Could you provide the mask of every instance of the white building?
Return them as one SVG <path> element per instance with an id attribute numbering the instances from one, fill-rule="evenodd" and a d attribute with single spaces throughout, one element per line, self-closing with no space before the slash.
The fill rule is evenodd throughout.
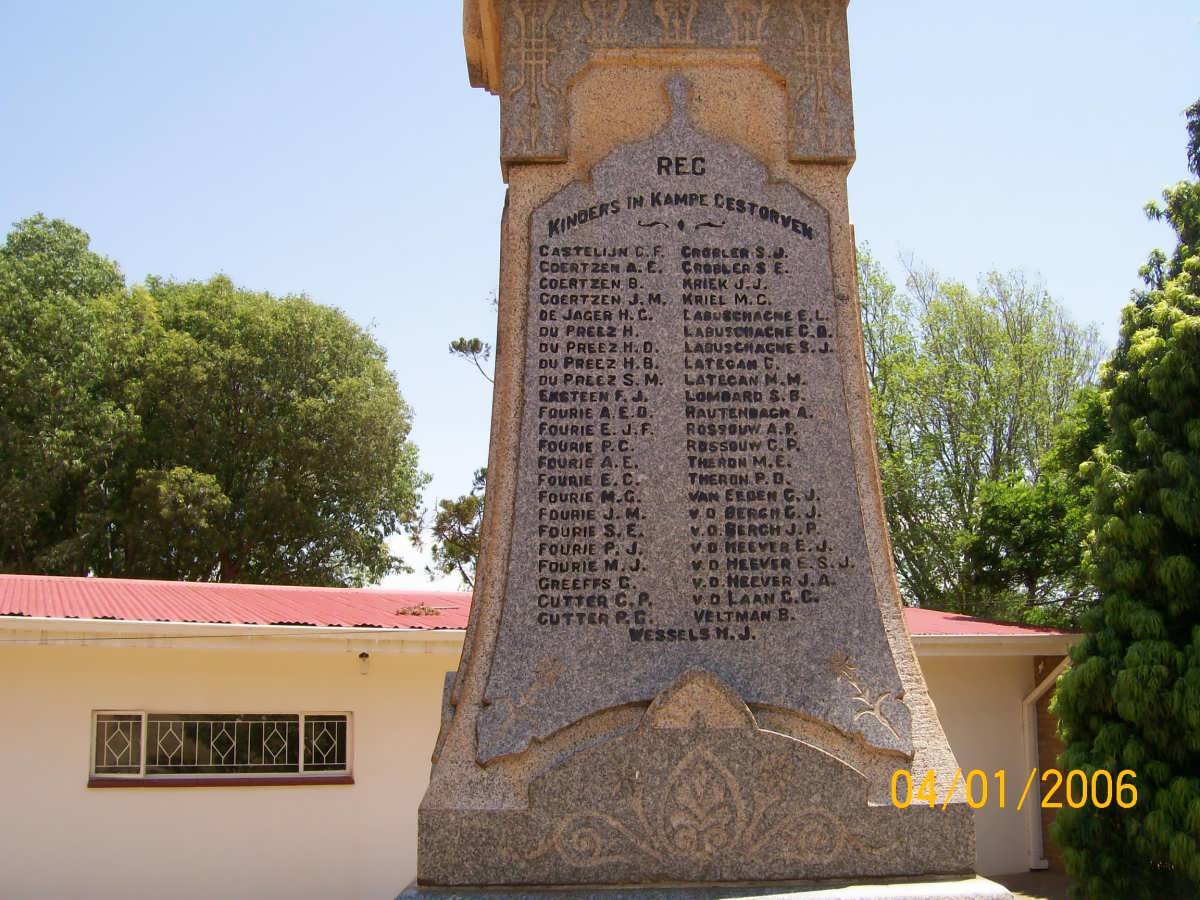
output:
<path id="1" fill-rule="evenodd" d="M 439 723 L 444 674 L 457 666 L 470 604 L 469 594 L 220 585 L 0 575 L 0 858 L 0 895 L 7 897 L 393 897 L 415 877 L 417 812 Z M 1045 705 L 1074 634 L 984 622 L 927 610 L 906 610 L 910 632 L 943 726 L 962 768 L 988 774 L 993 796 L 977 813 L 978 870 L 988 876 L 1046 867 L 1038 804 L 1016 811 L 1017 793 L 1032 768 L 1052 766 L 1055 749 Z M 995 773 L 1004 769 L 1010 795 L 1002 810 L 995 795 Z"/>

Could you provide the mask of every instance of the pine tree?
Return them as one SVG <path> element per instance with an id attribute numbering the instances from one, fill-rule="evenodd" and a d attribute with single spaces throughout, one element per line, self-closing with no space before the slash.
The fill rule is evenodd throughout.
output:
<path id="1" fill-rule="evenodd" d="M 1080 809 L 1061 809 L 1055 829 L 1080 893 L 1091 898 L 1200 897 L 1200 244 L 1200 182 L 1190 181 L 1164 191 L 1165 207 L 1149 206 L 1150 216 L 1171 223 L 1180 243 L 1171 258 L 1156 252 L 1142 272 L 1150 288 L 1124 309 L 1120 341 L 1101 378 L 1112 432 L 1082 469 L 1095 484 L 1091 570 L 1103 601 L 1085 619 L 1086 636 L 1072 652 L 1073 666 L 1060 681 L 1057 703 L 1066 749 L 1060 760 L 1063 769 L 1084 771 L 1135 772 L 1136 806 L 1098 808 L 1093 802 L 1106 799 L 1101 777 L 1099 796 Z M 1200 105 L 1189 108 L 1189 169 L 1200 178 Z"/>

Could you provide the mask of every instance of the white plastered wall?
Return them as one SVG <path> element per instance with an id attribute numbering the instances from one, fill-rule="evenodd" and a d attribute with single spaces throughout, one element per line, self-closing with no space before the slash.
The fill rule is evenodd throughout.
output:
<path id="1" fill-rule="evenodd" d="M 986 805 L 975 813 L 977 841 L 977 870 L 985 876 L 1029 871 L 1027 817 L 1015 808 L 1029 771 L 1024 752 L 1022 699 L 1033 687 L 1033 666 L 1029 656 L 921 656 L 920 663 L 939 717 L 960 767 L 966 772 L 975 768 L 987 774 L 990 794 Z M 1005 808 L 1001 809 L 996 794 L 998 769 L 1006 772 L 1007 794 Z"/>
<path id="2" fill-rule="evenodd" d="M 368 675 L 360 674 L 359 648 L 348 643 L 344 650 L 276 639 L 255 641 L 252 649 L 189 649 L 187 640 L 160 647 L 116 647 L 105 641 L 86 647 L 0 644 L 0 897 L 129 897 L 194 898 L 214 896 L 392 898 L 415 876 L 416 811 L 429 776 L 429 756 L 437 731 L 444 673 L 458 665 L 458 647 L 444 643 L 416 652 L 372 651 Z M 180 712 L 251 712 L 348 711 L 354 715 L 354 786 L 323 786 L 88 789 L 91 711 L 120 708 Z M 963 769 L 1007 770 L 1010 795 L 1027 773 L 1022 740 L 1021 699 L 1033 685 L 1030 657 L 921 655 L 921 664 L 947 736 Z M 1006 810 L 991 802 L 976 814 L 979 872 L 996 875 L 1028 869 L 1026 817 L 1015 812 L 1011 796 Z"/>
<path id="3" fill-rule="evenodd" d="M 393 898 L 415 874 L 416 811 L 428 779 L 430 754 L 437 732 L 443 675 L 459 662 L 452 646 L 428 653 L 372 652 L 368 675 L 361 674 L 357 651 L 265 649 L 265 641 L 255 650 L 207 650 L 84 646 L 0 646 L 0 896 L 17 898 L 252 897 Z M 353 785 L 172 788 L 87 788 L 91 712 L 104 708 L 192 712 L 350 711 L 353 715 Z"/>

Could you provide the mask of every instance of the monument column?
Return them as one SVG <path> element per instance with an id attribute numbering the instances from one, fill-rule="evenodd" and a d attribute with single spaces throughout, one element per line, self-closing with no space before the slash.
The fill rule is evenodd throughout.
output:
<path id="1" fill-rule="evenodd" d="M 854 150 L 845 0 L 465 0 L 464 31 L 471 81 L 501 97 L 501 166 L 509 186 L 502 226 L 497 359 L 483 553 L 461 667 L 448 679 L 443 724 L 419 821 L 419 881 L 423 886 L 652 885 L 963 875 L 974 870 L 974 826 L 959 789 L 945 807 L 894 807 L 889 796 L 894 771 L 936 772 L 939 798 L 950 793 L 956 765 L 926 690 L 901 613 L 888 542 L 872 436 L 846 190 Z"/>

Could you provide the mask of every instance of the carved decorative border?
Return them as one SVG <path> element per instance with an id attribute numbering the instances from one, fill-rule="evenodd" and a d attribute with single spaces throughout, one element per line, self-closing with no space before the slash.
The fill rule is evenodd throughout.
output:
<path id="1" fill-rule="evenodd" d="M 852 102 L 845 0 L 468 0 L 464 28 L 471 82 L 501 95 L 501 158 L 506 162 L 560 161 L 566 159 L 566 85 L 599 50 L 670 49 L 685 53 L 732 49 L 756 51 L 763 63 L 785 79 L 789 105 L 790 155 L 795 160 L 846 163 L 854 159 Z"/>

